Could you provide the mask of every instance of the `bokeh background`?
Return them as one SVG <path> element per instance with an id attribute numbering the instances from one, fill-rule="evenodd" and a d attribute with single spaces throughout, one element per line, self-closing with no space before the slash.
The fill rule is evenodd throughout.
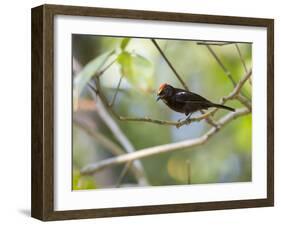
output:
<path id="1" fill-rule="evenodd" d="M 113 64 L 105 70 L 100 79 L 102 89 L 108 100 L 112 100 L 121 76 L 123 77 L 113 109 L 120 115 L 134 117 L 147 117 L 163 120 L 175 120 L 182 119 L 184 115 L 171 111 L 162 101 L 156 102 L 156 96 L 159 85 L 165 82 L 177 87 L 182 87 L 173 72 L 154 45 L 150 39 L 137 38 L 111 37 L 73 34 L 72 39 L 73 67 L 73 80 L 86 67 L 108 52 L 114 51 L 104 65 Z M 143 166 L 148 185 L 154 186 L 217 183 L 251 181 L 251 163 L 252 119 L 251 114 L 239 118 L 229 123 L 205 144 L 194 148 L 182 149 L 168 153 L 148 157 L 140 160 Z M 101 116 L 94 97 L 85 84 L 78 96 L 74 81 L 73 92 L 73 117 L 78 116 L 83 125 L 73 121 L 73 189 L 87 189 L 110 188 L 117 187 L 139 186 L 133 174 L 129 170 L 119 182 L 124 165 L 110 167 L 96 173 L 92 176 L 82 176 L 79 171 L 88 164 L 98 162 L 104 159 L 115 156 L 106 142 L 111 142 L 122 150 L 123 148 Z M 218 102 L 233 90 L 232 84 L 205 45 L 200 45 L 201 41 L 187 40 L 175 40 L 155 39 L 174 67 L 191 90 L 214 102 Z M 211 127 L 204 121 L 196 122 L 179 128 L 145 122 L 139 122 L 119 121 L 112 115 L 110 115 L 136 150 L 145 148 L 200 137 Z M 237 50 L 234 44 L 212 45 L 213 49 L 233 76 L 235 81 L 239 81 L 245 73 Z M 238 43 L 242 55 L 249 69 L 252 65 L 252 45 L 248 43 Z M 251 85 L 247 82 L 243 88 L 243 94 L 251 99 Z M 236 108 L 243 107 L 238 101 L 227 101 L 227 105 Z M 213 118 L 218 119 L 229 112 L 220 109 Z M 201 114 L 197 113 L 192 116 Z"/>

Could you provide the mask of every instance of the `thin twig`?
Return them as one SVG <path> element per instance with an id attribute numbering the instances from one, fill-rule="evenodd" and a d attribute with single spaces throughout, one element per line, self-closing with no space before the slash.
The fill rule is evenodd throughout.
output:
<path id="1" fill-rule="evenodd" d="M 241 103 L 242 104 L 248 108 L 250 111 L 252 109 L 251 102 L 252 101 L 250 101 L 246 98 L 244 97 L 246 96 L 244 96 L 239 93 L 236 98 L 236 99 L 240 101 Z"/>
<path id="2" fill-rule="evenodd" d="M 205 117 L 204 118 L 208 124 L 212 125 L 210 126 L 218 127 L 217 121 L 216 123 L 215 120 L 213 118 L 212 119 L 210 115 L 208 115 Z M 200 113 L 203 115 L 205 115 L 205 111 L 204 110 L 200 110 Z"/>
<path id="3" fill-rule="evenodd" d="M 226 67 L 220 59 L 212 48 L 208 45 L 205 46 L 207 47 L 209 51 L 213 56 L 216 60 L 219 65 L 222 69 L 231 82 L 234 88 L 236 85 L 236 83 L 231 73 Z M 249 100 L 249 98 L 245 95 L 244 94 L 242 90 L 241 92 L 245 98 Z M 243 103 L 242 101 L 242 104 L 245 104 L 245 102 Z"/>
<path id="4" fill-rule="evenodd" d="M 189 140 L 185 140 L 180 142 L 162 145 L 139 150 L 135 152 L 111 158 L 106 159 L 99 162 L 90 164 L 86 166 L 81 170 L 81 174 L 92 174 L 98 171 L 115 165 L 124 163 L 138 159 L 140 159 L 158 154 L 172 152 L 179 149 L 186 150 L 191 150 L 191 147 L 202 145 L 205 143 L 215 134 L 223 127 L 233 120 L 239 117 L 249 114 L 250 111 L 246 108 L 242 108 L 234 112 L 229 113 L 219 120 L 220 128 L 213 127 L 207 132 L 203 135 L 201 137 Z"/>
<path id="5" fill-rule="evenodd" d="M 225 42 L 213 41 L 215 42 L 209 41 L 200 41 L 195 44 L 200 45 L 209 45 L 222 46 L 236 43 L 234 42 Z"/>
<path id="6" fill-rule="evenodd" d="M 119 120 L 124 121 L 142 122 L 147 122 L 154 123 L 162 125 L 175 126 L 178 128 L 184 125 L 190 124 L 192 122 L 197 122 L 202 120 L 205 119 L 204 115 L 200 115 L 199 117 L 187 119 L 182 121 L 176 121 L 162 120 L 154 119 L 147 117 L 142 118 L 134 117 L 130 117 L 118 116 Z"/>
<path id="7" fill-rule="evenodd" d="M 162 56 L 163 58 L 169 66 L 174 73 L 175 75 L 178 79 L 183 87 L 187 90 L 189 90 L 189 89 L 179 74 L 173 66 L 162 50 L 158 44 L 157 43 L 155 39 L 151 39 L 152 42 L 155 46 L 159 52 Z"/>
<path id="8" fill-rule="evenodd" d="M 234 97 L 240 93 L 243 86 L 246 82 L 249 78 L 250 80 L 250 78 L 252 74 L 252 69 L 250 69 L 250 70 L 246 72 L 245 76 L 238 82 L 232 92 L 228 95 L 228 99 L 234 98 Z"/>
<path id="9" fill-rule="evenodd" d="M 251 77 L 252 73 L 252 69 L 250 69 L 244 77 L 238 82 L 236 86 L 230 94 L 221 98 L 220 103 L 221 104 L 223 105 L 224 104 L 229 100 L 237 99 L 243 104 L 251 111 L 251 103 L 246 99 L 243 96 L 239 95 L 241 89 L 247 80 Z M 211 115 L 213 116 L 219 109 L 217 108 L 215 109 L 210 111 L 205 115 Z"/>
<path id="10" fill-rule="evenodd" d="M 243 57 L 240 49 L 238 44 L 236 43 L 235 42 L 235 46 L 239 55 L 240 60 L 243 66 L 246 73 L 248 72 L 248 71 L 245 61 Z"/>
<path id="11" fill-rule="evenodd" d="M 113 60 L 106 66 L 98 72 L 97 72 L 95 76 L 99 77 L 99 76 L 103 75 L 103 73 L 111 67 L 117 60 L 117 58 L 116 58 Z"/>
<path id="12" fill-rule="evenodd" d="M 126 163 L 121 172 L 119 178 L 118 178 L 115 186 L 116 188 L 120 187 L 120 186 L 122 182 L 122 181 L 127 173 L 129 169 L 132 162 L 133 161 L 130 161 Z"/>
<path id="13" fill-rule="evenodd" d="M 241 51 L 238 44 L 236 43 L 235 45 L 239 55 L 240 59 L 241 62 L 243 66 L 246 73 L 248 72 L 248 71 L 245 60 L 242 55 Z M 249 84 L 252 85 L 252 82 L 250 77 L 249 82 Z"/>
<path id="14" fill-rule="evenodd" d="M 231 73 L 230 72 L 225 66 L 215 52 L 211 47 L 212 46 L 206 45 L 207 48 L 212 55 L 215 59 L 224 72 L 227 76 L 231 82 L 234 88 L 236 85 L 236 83 Z"/>
<path id="15" fill-rule="evenodd" d="M 117 95 L 119 91 L 123 76 L 121 75 L 119 80 L 118 83 L 117 87 L 116 87 L 114 95 L 112 100 L 110 104 L 108 105 L 111 107 L 114 105 Z"/>

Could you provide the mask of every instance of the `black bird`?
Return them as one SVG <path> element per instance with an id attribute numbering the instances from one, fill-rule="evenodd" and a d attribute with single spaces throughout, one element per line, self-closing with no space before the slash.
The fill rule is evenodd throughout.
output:
<path id="1" fill-rule="evenodd" d="M 160 85 L 157 95 L 158 95 L 157 101 L 160 99 L 170 108 L 175 111 L 180 113 L 184 113 L 187 117 L 187 119 L 189 119 L 192 113 L 200 110 L 204 110 L 213 107 L 225 109 L 231 111 L 235 111 L 235 109 L 220 104 L 216 104 L 195 93 L 181 89 L 172 87 L 171 85 L 165 83 Z"/>

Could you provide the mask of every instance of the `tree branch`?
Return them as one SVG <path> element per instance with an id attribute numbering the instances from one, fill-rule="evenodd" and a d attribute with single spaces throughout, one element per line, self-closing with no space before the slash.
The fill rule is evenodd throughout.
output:
<path id="1" fill-rule="evenodd" d="M 216 133 L 224 126 L 233 120 L 244 115 L 246 115 L 250 112 L 248 108 L 238 109 L 236 112 L 229 113 L 218 121 L 220 127 L 213 127 L 207 132 L 205 134 L 198 138 L 183 141 L 175 143 L 167 144 L 148 148 L 136 151 L 136 152 L 123 155 L 111 158 L 106 159 L 97 163 L 90 164 L 84 167 L 81 171 L 82 174 L 92 174 L 96 172 L 105 168 L 135 160 L 140 159 L 158 154 L 170 152 L 174 151 L 178 149 L 189 148 L 201 145 L 205 143 Z"/>
<path id="2" fill-rule="evenodd" d="M 82 117 L 79 113 L 75 113 L 73 117 L 73 121 L 77 126 L 85 131 L 88 135 L 92 137 L 101 145 L 112 154 L 116 156 L 117 155 L 121 155 L 127 153 L 112 141 L 102 134 L 98 132 L 94 129 L 94 124 L 90 118 L 85 118 L 85 116 Z M 135 165 L 129 164 L 127 168 L 126 167 L 127 172 L 129 169 L 131 172 L 135 177 L 135 178 L 139 178 L 140 176 L 140 170 Z M 123 179 L 120 179 L 120 183 L 121 181 Z M 125 175 L 125 171 L 123 174 Z"/>
<path id="3" fill-rule="evenodd" d="M 122 131 L 117 124 L 111 117 L 108 113 L 106 109 L 110 109 L 112 108 L 105 107 L 102 102 L 100 96 L 100 91 L 96 94 L 98 94 L 96 98 L 97 111 L 99 115 L 103 121 L 108 127 L 112 132 L 112 133 L 122 146 L 127 153 L 131 153 L 135 152 L 135 149 L 131 143 Z M 140 161 L 137 160 L 133 162 L 133 165 L 138 169 L 138 173 L 136 179 L 137 179 L 139 184 L 142 185 L 148 185 L 148 181 L 146 179 L 144 174 L 144 170 Z"/>
<path id="4" fill-rule="evenodd" d="M 100 99 L 97 95 L 96 97 L 96 101 L 97 111 L 98 113 L 101 118 L 112 132 L 115 137 L 119 142 L 126 152 L 130 153 L 135 151 L 135 149 L 116 123 L 107 112 L 106 109 L 100 100 Z M 144 170 L 140 161 L 137 160 L 132 163 L 132 169 L 134 172 L 135 177 L 136 175 L 136 179 L 140 185 L 148 185 L 148 181 L 146 179 L 144 172 Z M 81 64 L 74 57 L 73 59 L 74 63 L 73 69 L 74 73 L 78 73 L 82 68 Z M 98 81 L 99 79 L 99 75 L 102 75 L 116 60 L 116 59 L 109 64 L 100 72 L 92 77 L 97 78 Z M 98 91 L 94 86 L 90 87 L 94 90 L 94 93 L 98 94 Z M 116 148 L 115 151 L 117 150 Z"/>
<path id="5" fill-rule="evenodd" d="M 75 113 L 73 116 L 73 121 L 78 127 L 82 129 L 89 135 L 95 139 L 99 143 L 109 151 L 110 151 L 111 154 L 116 155 L 120 155 L 126 153 L 125 151 L 124 151 L 117 145 L 105 136 L 98 132 L 94 129 L 94 123 L 89 119 L 84 116 L 82 117 L 79 113 Z"/>

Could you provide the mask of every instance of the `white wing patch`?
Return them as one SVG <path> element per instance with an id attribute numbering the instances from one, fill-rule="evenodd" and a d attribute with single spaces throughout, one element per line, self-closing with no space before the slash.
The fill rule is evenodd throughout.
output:
<path id="1" fill-rule="evenodd" d="M 185 92 L 180 92 L 177 94 L 181 95 L 185 95 L 187 93 Z"/>

